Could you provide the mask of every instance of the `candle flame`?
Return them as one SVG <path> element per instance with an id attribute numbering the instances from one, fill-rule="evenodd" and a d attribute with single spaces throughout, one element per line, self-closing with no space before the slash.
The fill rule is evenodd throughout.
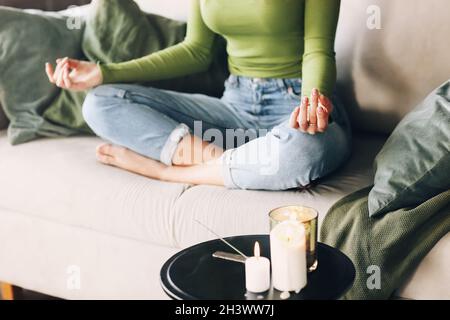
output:
<path id="1" fill-rule="evenodd" d="M 260 257 L 260 247 L 259 242 L 255 242 L 254 251 L 254 256 L 258 258 Z"/>

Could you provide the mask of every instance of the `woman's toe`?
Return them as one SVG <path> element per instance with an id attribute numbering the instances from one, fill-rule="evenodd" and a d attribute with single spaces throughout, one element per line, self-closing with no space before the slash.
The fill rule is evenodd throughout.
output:
<path id="1" fill-rule="evenodd" d="M 96 153 L 102 155 L 107 155 L 112 156 L 113 152 L 112 145 L 110 144 L 101 144 L 103 145 L 99 145 L 96 149 Z"/>
<path id="2" fill-rule="evenodd" d="M 114 157 L 108 155 L 100 154 L 102 153 L 97 153 L 97 160 L 102 163 L 108 165 L 113 165 L 114 163 Z"/>
<path id="3" fill-rule="evenodd" d="M 103 144 L 97 147 L 96 152 L 97 159 L 101 162 L 105 164 L 112 165 L 120 167 L 127 168 L 127 166 L 134 154 L 129 150 L 123 147 L 110 144 Z"/>
<path id="4" fill-rule="evenodd" d="M 102 144 L 96 148 L 96 156 L 98 161 L 104 164 L 113 165 L 115 161 L 114 150 L 114 146 L 110 144 Z"/>

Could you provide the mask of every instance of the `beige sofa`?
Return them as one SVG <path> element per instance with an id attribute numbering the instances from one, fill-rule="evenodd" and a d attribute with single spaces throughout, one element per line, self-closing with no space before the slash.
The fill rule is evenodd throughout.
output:
<path id="1" fill-rule="evenodd" d="M 388 134 L 403 116 L 430 91 L 450 77 L 450 44 L 448 40 L 450 1 L 444 0 L 343 0 L 336 47 L 338 54 L 339 88 L 349 109 L 356 132 L 353 156 L 344 168 L 313 189 L 306 191 L 272 192 L 241 191 L 207 186 L 192 186 L 154 181 L 113 168 L 100 165 L 95 161 L 94 148 L 101 140 L 94 138 L 46 139 L 15 147 L 8 145 L 5 131 L 0 132 L 0 280 L 62 298 L 124 298 L 151 299 L 166 298 L 159 285 L 159 270 L 165 260 L 182 248 L 214 237 L 193 221 L 198 218 L 223 236 L 230 235 L 264 233 L 268 231 L 267 213 L 271 208 L 288 204 L 302 204 L 318 208 L 322 219 L 331 205 L 340 198 L 373 182 L 372 162 Z M 409 281 L 399 288 L 397 295 L 404 298 L 419 299 L 450 299 L 450 234 L 446 235 L 423 260 Z M 143 1 L 151 11 L 181 17 L 185 16 L 185 0 Z M 381 29 L 371 29 L 376 23 L 377 7 L 381 14 Z M 0 111 L 0 128 L 6 128 L 6 121 Z"/>

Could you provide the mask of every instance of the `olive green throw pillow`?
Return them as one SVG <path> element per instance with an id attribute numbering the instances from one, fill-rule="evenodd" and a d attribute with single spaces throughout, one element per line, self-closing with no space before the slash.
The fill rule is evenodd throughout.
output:
<path id="1" fill-rule="evenodd" d="M 44 65 L 46 61 L 55 61 L 56 58 L 65 56 L 82 57 L 81 46 L 82 29 L 72 28 L 67 27 L 67 18 L 60 14 L 37 11 L 25 11 L 0 6 L 0 103 L 4 108 L 6 114 L 10 121 L 8 132 L 9 141 L 14 145 L 26 142 L 41 137 L 50 137 L 70 134 L 74 132 L 47 120 L 43 115 L 47 107 L 61 91 L 49 82 L 46 76 Z"/>
<path id="2" fill-rule="evenodd" d="M 396 128 L 376 158 L 375 163 L 376 174 L 374 186 L 369 195 L 369 216 L 379 215 L 402 208 L 414 207 L 434 196 L 450 188 L 450 80 L 431 94 L 413 111 L 404 118 Z"/>

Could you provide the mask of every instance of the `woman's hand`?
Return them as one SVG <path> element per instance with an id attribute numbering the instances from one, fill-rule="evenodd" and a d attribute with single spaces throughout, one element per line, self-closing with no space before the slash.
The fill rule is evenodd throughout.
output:
<path id="1" fill-rule="evenodd" d="M 289 123 L 292 128 L 299 129 L 300 131 L 314 135 L 316 133 L 321 133 L 325 132 L 328 126 L 329 116 L 333 110 L 333 106 L 330 100 L 319 92 L 317 89 L 313 89 L 311 98 L 305 97 L 302 100 L 301 106 L 296 108 L 292 113 Z"/>
<path id="2" fill-rule="evenodd" d="M 103 80 L 102 74 L 99 66 L 95 63 L 70 59 L 66 57 L 66 58 L 56 60 L 57 65 L 54 71 L 52 64 L 46 62 L 46 72 L 50 82 L 63 89 L 75 91 L 84 91 L 99 85 L 102 84 Z"/>

